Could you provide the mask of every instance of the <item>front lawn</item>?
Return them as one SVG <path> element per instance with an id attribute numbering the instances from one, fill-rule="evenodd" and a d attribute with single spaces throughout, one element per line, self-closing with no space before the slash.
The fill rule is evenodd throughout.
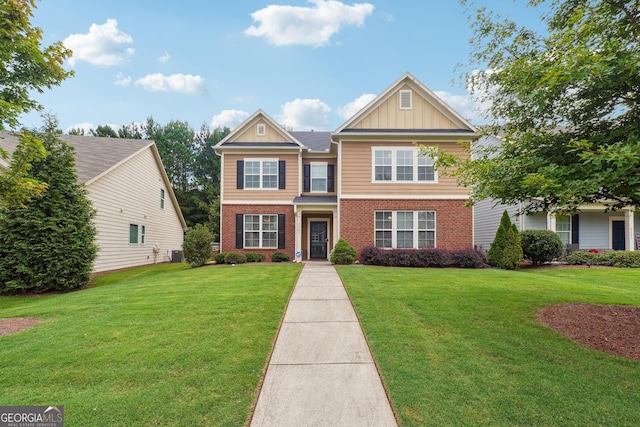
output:
<path id="1" fill-rule="evenodd" d="M 240 426 L 247 420 L 287 301 L 301 268 L 300 264 L 228 266 L 191 269 L 185 264 L 163 264 L 99 276 L 95 287 L 74 293 L 39 297 L 0 297 L 0 317 L 39 317 L 45 322 L 19 334 L 0 337 L 0 405 L 64 405 L 66 425 L 73 426 L 161 426 Z"/>
<path id="2" fill-rule="evenodd" d="M 536 312 L 540 307 L 571 302 L 625 305 L 640 305 L 640 272 L 633 269 L 535 269 L 524 271 L 383 268 L 350 266 L 338 268 L 354 304 L 402 425 L 406 426 L 513 425 L 574 426 L 601 425 L 640 426 L 640 362 L 609 355 L 580 345 L 536 322 Z"/>

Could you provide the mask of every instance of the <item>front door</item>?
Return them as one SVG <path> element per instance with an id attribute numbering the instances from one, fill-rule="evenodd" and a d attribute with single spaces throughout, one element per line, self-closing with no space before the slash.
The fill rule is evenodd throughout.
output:
<path id="1" fill-rule="evenodd" d="M 327 227 L 327 222 L 323 221 L 312 221 L 310 224 L 310 259 L 327 259 L 327 244 L 328 240 Z"/>
<path id="2" fill-rule="evenodd" d="M 612 250 L 625 250 L 626 246 L 625 235 L 625 221 L 617 221 L 615 220 L 611 222 L 612 242 Z"/>

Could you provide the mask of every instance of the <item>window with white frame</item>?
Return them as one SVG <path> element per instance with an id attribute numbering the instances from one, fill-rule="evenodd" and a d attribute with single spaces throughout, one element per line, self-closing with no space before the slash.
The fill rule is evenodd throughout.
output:
<path id="1" fill-rule="evenodd" d="M 244 215 L 244 248 L 277 248 L 278 244 L 278 215 L 267 215 L 251 214 L 249 215 Z"/>
<path id="2" fill-rule="evenodd" d="M 411 110 L 412 108 L 412 91 L 410 90 L 400 90 L 399 93 L 399 104 L 400 102 L 399 108 L 402 110 Z"/>
<path id="3" fill-rule="evenodd" d="M 260 136 L 265 136 L 266 134 L 266 125 L 262 123 L 258 124 L 257 125 L 257 135 Z"/>
<path id="4" fill-rule="evenodd" d="M 257 159 L 255 160 L 245 160 L 244 165 L 244 188 L 251 189 L 278 189 L 278 161 L 273 159 Z"/>
<path id="5" fill-rule="evenodd" d="M 437 176 L 434 166 L 434 162 L 432 158 L 427 156 L 421 155 L 419 149 L 415 148 L 387 148 L 373 147 L 373 182 L 379 182 L 402 183 L 421 183 L 437 182 Z"/>
<path id="6" fill-rule="evenodd" d="M 435 237 L 436 227 L 435 211 L 375 211 L 375 246 L 382 248 L 422 248 L 435 247 L 436 241 Z"/>
<path id="7" fill-rule="evenodd" d="M 311 163 L 311 192 L 327 192 L 327 163 Z"/>
<path id="8" fill-rule="evenodd" d="M 160 205 L 161 209 L 164 209 L 165 205 L 165 191 L 166 190 L 162 189 L 160 191 Z"/>
<path id="9" fill-rule="evenodd" d="M 566 245 L 571 243 L 571 217 L 566 215 L 556 216 L 556 232 L 560 238 L 561 242 Z"/>
<path id="10" fill-rule="evenodd" d="M 141 229 L 140 238 L 140 242 L 143 246 L 145 244 L 146 230 L 146 229 L 145 225 L 142 225 L 140 229 Z"/>

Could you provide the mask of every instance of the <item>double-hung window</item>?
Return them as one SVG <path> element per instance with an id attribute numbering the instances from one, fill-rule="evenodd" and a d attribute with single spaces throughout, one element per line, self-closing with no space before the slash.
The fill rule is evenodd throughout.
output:
<path id="1" fill-rule="evenodd" d="M 433 183 L 437 182 L 437 175 L 434 169 L 434 162 L 432 158 L 420 154 L 420 151 L 416 148 L 387 148 L 373 147 L 373 182 L 406 183 Z"/>
<path id="2" fill-rule="evenodd" d="M 311 163 L 311 192 L 327 192 L 327 163 Z"/>
<path id="3" fill-rule="evenodd" d="M 566 245 L 571 243 L 571 217 L 566 215 L 556 216 L 556 232 L 560 238 L 561 242 L 566 246 Z"/>
<path id="4" fill-rule="evenodd" d="M 278 160 L 269 159 L 259 160 L 246 160 L 244 163 L 244 188 L 251 189 L 278 189 Z"/>
<path id="5" fill-rule="evenodd" d="M 422 248 L 435 247 L 436 243 L 436 220 L 434 211 L 375 211 L 375 246 L 382 248 Z"/>
<path id="6" fill-rule="evenodd" d="M 244 248 L 278 248 L 278 215 L 260 215 L 248 214 L 244 216 Z"/>

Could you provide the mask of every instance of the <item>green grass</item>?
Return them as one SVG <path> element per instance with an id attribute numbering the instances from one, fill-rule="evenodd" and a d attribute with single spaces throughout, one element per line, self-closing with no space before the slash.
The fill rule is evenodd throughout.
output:
<path id="1" fill-rule="evenodd" d="M 569 269 L 520 271 L 377 268 L 363 267 L 337 267 L 353 301 L 401 422 L 402 426 L 508 426 L 636 426 L 640 425 L 640 363 L 610 355 L 579 345 L 535 321 L 536 313 L 540 307 L 571 302 L 630 305 L 640 305 L 640 271 L 631 269 Z"/>
<path id="2" fill-rule="evenodd" d="M 242 425 L 248 418 L 285 306 L 301 267 L 295 264 L 281 265 L 224 266 L 210 268 L 190 269 L 184 264 L 167 264 L 107 274 L 98 278 L 94 287 L 74 293 L 33 298 L 15 297 L 0 297 L 0 317 L 38 317 L 45 321 L 25 332 L 0 338 L 0 405 L 64 405 L 66 426 L 151 426 L 155 425 L 194 426 Z"/>

